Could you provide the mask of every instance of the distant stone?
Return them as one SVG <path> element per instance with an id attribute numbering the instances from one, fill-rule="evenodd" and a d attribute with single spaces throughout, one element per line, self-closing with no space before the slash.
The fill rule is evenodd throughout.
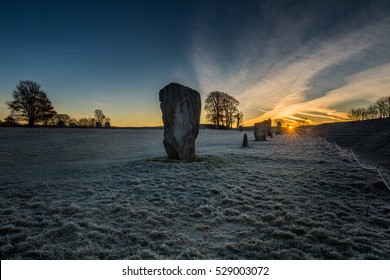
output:
<path id="1" fill-rule="evenodd" d="M 277 122 L 276 134 L 278 135 L 282 133 L 282 122 L 280 121 Z"/>
<path id="2" fill-rule="evenodd" d="M 247 134 L 244 134 L 243 138 L 242 147 L 249 147 L 248 141 Z"/>
<path id="3" fill-rule="evenodd" d="M 254 134 L 255 140 L 260 141 L 264 141 L 266 140 L 267 126 L 266 122 L 268 121 L 262 121 L 264 122 L 256 123 L 254 125 Z"/>
<path id="4" fill-rule="evenodd" d="M 175 83 L 171 83 L 160 90 L 159 95 L 160 106 L 162 113 L 162 117 L 164 125 L 164 135 L 163 144 L 169 159 L 176 159 L 186 161 L 195 161 L 195 141 L 198 135 L 201 109 L 201 101 L 200 94 L 196 91 L 188 87 Z"/>
<path id="5" fill-rule="evenodd" d="M 266 124 L 267 128 L 266 127 L 267 131 L 267 136 L 271 137 L 272 138 L 273 138 L 272 127 L 272 120 L 269 118 L 266 122 L 265 120 Z"/>

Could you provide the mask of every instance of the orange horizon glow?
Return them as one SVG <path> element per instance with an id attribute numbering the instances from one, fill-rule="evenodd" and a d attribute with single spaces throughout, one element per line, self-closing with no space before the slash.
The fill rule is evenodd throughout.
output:
<path id="1" fill-rule="evenodd" d="M 130 116 L 125 118 L 121 117 L 109 116 L 111 120 L 111 127 L 124 127 L 122 128 L 130 127 L 158 127 L 163 126 L 162 116 L 155 113 L 152 117 L 145 117 L 141 116 L 133 117 Z M 297 126 L 301 125 L 295 120 L 299 118 L 292 116 L 285 116 L 283 117 L 271 118 L 273 126 L 276 126 L 276 120 L 280 119 L 284 121 L 284 126 L 288 125 L 288 129 L 293 129 Z M 254 126 L 255 123 L 270 119 L 268 118 L 257 118 L 254 120 L 250 120 L 243 123 L 243 127 L 249 127 Z M 311 120 L 307 120 L 307 123 L 304 125 L 317 125 L 325 123 L 335 122 L 350 121 L 347 119 L 336 121 L 338 120 L 329 121 L 315 122 Z M 78 119 L 93 117 L 93 116 L 78 115 L 70 116 L 72 118 Z M 208 122 L 203 117 L 203 113 L 200 122 L 202 124 L 212 124 Z M 20 124 L 27 124 L 27 121 L 19 121 Z M 4 120 L 6 116 L 1 116 L 0 120 Z M 233 128 L 235 128 L 237 124 L 233 123 Z"/>

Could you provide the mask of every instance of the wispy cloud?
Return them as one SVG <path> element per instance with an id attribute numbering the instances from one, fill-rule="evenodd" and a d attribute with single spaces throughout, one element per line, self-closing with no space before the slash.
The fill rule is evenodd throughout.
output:
<path id="1" fill-rule="evenodd" d="M 271 8 L 272 19 L 270 23 L 262 17 L 268 16 L 261 12 L 259 19 L 251 18 L 251 26 L 247 22 L 242 26 L 246 31 L 240 34 L 233 32 L 232 42 L 240 42 L 231 46 L 232 50 L 223 56 L 226 47 L 216 38 L 211 38 L 209 33 L 198 32 L 194 36 L 193 64 L 195 68 L 201 90 L 204 94 L 216 89 L 228 92 L 236 97 L 241 103 L 240 107 L 245 113 L 254 108 L 272 108 L 259 114 L 246 119 L 246 125 L 267 118 L 280 118 L 299 114 L 304 115 L 318 122 L 345 120 L 347 108 L 337 108 L 342 104 L 358 100 L 374 101 L 379 97 L 387 94 L 390 83 L 390 39 L 388 35 L 390 28 L 390 17 L 376 9 L 375 16 L 357 17 L 358 13 L 351 19 L 330 26 L 326 31 L 318 30 L 318 35 L 308 36 L 306 32 L 316 23 L 317 17 L 311 16 L 299 19 Z M 273 28 L 264 28 L 268 24 L 274 24 Z M 237 27 L 243 23 L 236 23 Z"/>

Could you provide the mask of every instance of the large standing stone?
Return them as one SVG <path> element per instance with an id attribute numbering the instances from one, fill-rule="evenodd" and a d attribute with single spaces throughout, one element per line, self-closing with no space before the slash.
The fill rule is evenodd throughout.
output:
<path id="1" fill-rule="evenodd" d="M 198 135 L 201 109 L 201 101 L 200 94 L 196 91 L 188 87 L 175 83 L 171 83 L 159 91 L 160 106 L 162 113 L 162 117 L 164 125 L 164 137 L 163 144 L 169 159 L 179 159 L 185 161 L 195 161 L 195 141 Z"/>
<path id="2" fill-rule="evenodd" d="M 261 141 L 265 141 L 266 139 L 267 128 L 267 124 L 265 120 L 264 122 L 256 123 L 254 125 L 254 132 L 255 140 Z"/>

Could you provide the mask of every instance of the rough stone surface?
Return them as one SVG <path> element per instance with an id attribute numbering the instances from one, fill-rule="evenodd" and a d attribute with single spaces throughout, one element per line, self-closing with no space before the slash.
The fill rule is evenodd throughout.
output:
<path id="1" fill-rule="evenodd" d="M 265 122 L 255 123 L 254 126 L 254 134 L 255 140 L 261 141 L 265 141 L 266 140 L 267 126 L 267 121 L 263 121 Z"/>
<path id="2" fill-rule="evenodd" d="M 188 87 L 175 83 L 171 83 L 160 90 L 159 94 L 160 106 L 162 113 L 162 117 L 164 125 L 164 137 L 163 144 L 169 159 L 177 159 L 185 161 L 195 161 L 195 141 L 198 135 L 201 109 L 201 101 L 200 94 L 196 91 Z"/>

